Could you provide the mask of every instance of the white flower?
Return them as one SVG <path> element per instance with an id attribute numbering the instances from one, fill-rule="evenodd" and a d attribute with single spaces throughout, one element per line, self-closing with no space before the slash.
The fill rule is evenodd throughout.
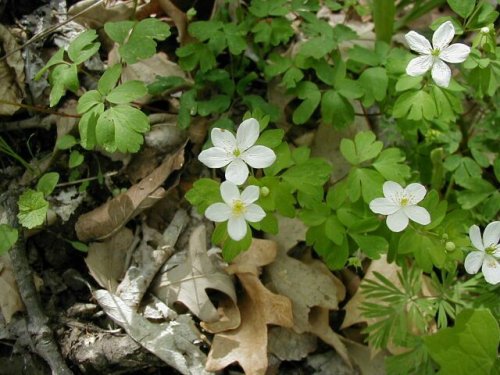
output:
<path id="1" fill-rule="evenodd" d="M 440 25 L 438 29 L 434 32 L 432 39 L 432 46 L 426 38 L 414 31 L 408 32 L 405 36 L 406 41 L 411 49 L 422 55 L 411 60 L 406 69 L 406 73 L 411 76 L 418 76 L 422 75 L 432 68 L 432 77 L 438 86 L 444 87 L 448 87 L 451 76 L 451 70 L 445 62 L 452 63 L 460 63 L 466 60 L 470 52 L 470 47 L 464 44 L 458 43 L 449 45 L 454 36 L 455 30 L 451 22 L 447 21 Z"/>
<path id="2" fill-rule="evenodd" d="M 251 118 L 242 122 L 237 131 L 236 137 L 228 130 L 218 128 L 214 128 L 211 133 L 211 139 L 214 147 L 208 149 L 201 152 L 198 159 L 207 166 L 211 168 L 220 168 L 226 166 L 225 178 L 237 185 L 243 184 L 247 179 L 249 172 L 247 164 L 254 168 L 266 168 L 273 164 L 276 159 L 276 155 L 270 148 L 260 145 L 254 145 L 259 136 L 259 124 L 256 119 Z"/>
<path id="3" fill-rule="evenodd" d="M 387 225 L 390 230 L 394 232 L 400 232 L 406 228 L 410 219 L 422 225 L 428 225 L 431 221 L 430 214 L 426 209 L 416 205 L 425 198 L 426 191 L 425 187 L 418 183 L 412 183 L 403 189 L 398 183 L 391 181 L 386 181 L 383 186 L 383 191 L 385 198 L 377 198 L 371 201 L 369 205 L 370 209 L 377 214 L 388 215 L 387 220 Z"/>
<path id="4" fill-rule="evenodd" d="M 251 222 L 260 222 L 266 215 L 263 209 L 253 202 L 258 201 L 259 195 L 259 188 L 253 185 L 246 187 L 241 194 L 237 186 L 233 183 L 229 181 L 224 181 L 220 187 L 221 196 L 225 203 L 215 203 L 209 206 L 205 212 L 205 216 L 209 219 L 215 222 L 223 222 L 228 221 L 228 234 L 233 240 L 238 241 L 244 238 L 247 232 L 247 226 L 246 221 Z"/>
<path id="5" fill-rule="evenodd" d="M 471 226 L 469 230 L 469 236 L 473 246 L 479 251 L 472 251 L 467 256 L 464 264 L 466 271 L 470 274 L 476 274 L 482 267 L 482 272 L 487 282 L 494 285 L 500 283 L 500 247 L 499 243 L 500 237 L 500 221 L 496 221 L 487 225 L 484 231 L 482 239 L 479 227 L 476 225 Z"/>

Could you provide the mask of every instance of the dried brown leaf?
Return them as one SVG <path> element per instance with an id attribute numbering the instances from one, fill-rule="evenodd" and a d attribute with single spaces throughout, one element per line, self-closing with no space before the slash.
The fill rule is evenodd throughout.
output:
<path id="1" fill-rule="evenodd" d="M 317 346 L 317 337 L 308 333 L 299 334 L 292 330 L 294 329 L 289 329 L 281 327 L 274 327 L 269 330 L 268 340 L 269 352 L 273 354 L 281 360 L 284 361 L 297 361 L 303 359 L 310 353 L 316 350 Z"/>
<path id="2" fill-rule="evenodd" d="M 165 158 L 164 162 L 146 177 L 123 193 L 112 199 L 94 210 L 80 216 L 75 226 L 76 231 L 78 238 L 82 241 L 87 241 L 95 239 L 104 239 L 113 235 L 131 219 L 145 209 L 150 207 L 165 195 L 165 191 L 161 186 L 166 179 L 175 171 L 181 169 L 184 163 L 184 146 L 174 153 Z"/>
<path id="3" fill-rule="evenodd" d="M 189 242 L 189 253 L 186 262 L 167 272 L 160 275 L 155 284 L 153 290 L 156 296 L 170 305 L 176 302 L 180 302 L 186 306 L 191 312 L 202 320 L 211 323 L 219 321 L 221 319 L 217 310 L 210 300 L 207 294 L 208 289 L 219 291 L 229 297 L 235 306 L 236 302 L 236 295 L 231 277 L 217 266 L 207 254 L 206 235 L 205 225 L 201 225 L 192 232 Z"/>
<path id="4" fill-rule="evenodd" d="M 116 234 L 102 242 L 95 242 L 90 244 L 88 254 L 85 260 L 91 274 L 100 286 L 111 292 L 115 292 L 120 280 L 123 276 L 126 270 L 126 263 L 127 253 L 134 240 L 134 236 L 131 230 L 127 228 L 122 228 Z"/>
<path id="5" fill-rule="evenodd" d="M 6 322 L 9 323 L 12 317 L 16 312 L 24 310 L 24 305 L 19 294 L 17 285 L 9 256 L 7 254 L 0 256 L 0 310 Z"/>
<path id="6" fill-rule="evenodd" d="M 24 98 L 25 94 L 24 87 L 25 82 L 24 61 L 20 51 L 9 54 L 12 51 L 18 48 L 18 44 L 8 29 L 0 24 L 0 45 L 2 52 L 9 56 L 4 60 L 0 61 L 0 82 L 2 83 L 0 86 L 0 99 L 7 102 L 18 103 L 20 104 Z M 21 107 L 14 105 L 0 103 L 0 115 L 12 115 Z"/>

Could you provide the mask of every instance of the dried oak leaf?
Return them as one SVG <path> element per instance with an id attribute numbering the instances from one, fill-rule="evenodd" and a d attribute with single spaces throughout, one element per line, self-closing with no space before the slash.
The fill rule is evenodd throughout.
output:
<path id="1" fill-rule="evenodd" d="M 12 317 L 16 312 L 24 310 L 24 305 L 20 296 L 12 267 L 9 255 L 5 253 L 5 255 L 0 256 L 0 311 L 4 318 L 6 323 L 9 323 Z"/>
<path id="2" fill-rule="evenodd" d="M 114 293 L 118 285 L 119 281 L 126 271 L 126 259 L 128 250 L 134 240 L 134 236 L 131 230 L 127 228 L 122 228 L 116 234 L 102 242 L 95 242 L 90 244 L 88 254 L 85 260 L 91 274 L 100 286 Z"/>
<path id="3" fill-rule="evenodd" d="M 218 322 L 221 318 L 219 313 L 207 295 L 207 290 L 209 289 L 218 291 L 229 297 L 233 304 L 236 305 L 236 295 L 233 282 L 230 276 L 224 271 L 217 266 L 207 254 L 206 233 L 205 225 L 199 225 L 192 233 L 189 240 L 189 251 L 187 260 L 182 264 L 171 270 L 160 275 L 154 285 L 153 290 L 154 294 L 159 298 L 163 300 L 169 305 L 175 302 L 180 302 L 186 306 L 191 312 L 205 322 Z"/>
<path id="4" fill-rule="evenodd" d="M 229 268 L 230 271 L 235 273 L 244 288 L 244 295 L 238 304 L 241 314 L 241 325 L 235 329 L 216 334 L 205 366 L 208 371 L 217 371 L 235 362 L 239 363 L 247 375 L 264 375 L 268 366 L 267 351 L 267 336 L 269 324 L 285 327 L 293 327 L 292 305 L 289 299 L 273 293 L 266 289 L 257 276 L 259 272 L 258 267 L 272 262 L 276 254 L 276 244 L 272 241 L 254 239 L 249 250 L 239 255 L 233 262 Z"/>
<path id="5" fill-rule="evenodd" d="M 3 82 L 0 86 L 0 97 L 3 101 L 21 104 L 25 95 L 24 86 L 25 82 L 24 63 L 21 53 L 21 51 L 17 51 L 8 56 L 8 57 L 0 62 L 0 82 Z M 18 44 L 8 29 L 0 24 L 0 50 L 7 54 L 19 47 Z M 0 115 L 12 115 L 21 107 L 14 105 L 0 103 Z"/>
<path id="6" fill-rule="evenodd" d="M 184 163 L 184 145 L 175 153 L 166 157 L 162 164 L 146 177 L 139 182 L 128 189 L 128 191 L 117 196 L 94 210 L 80 216 L 75 226 L 76 231 L 78 238 L 82 241 L 87 241 L 97 239 L 101 240 L 109 237 L 113 235 L 131 219 L 144 210 L 152 206 L 159 200 L 165 196 L 166 190 L 161 186 L 166 179 L 175 171 L 181 169 Z M 178 181 L 174 181 L 168 188 L 174 186 Z"/>
<path id="7" fill-rule="evenodd" d="M 351 363 L 347 351 L 339 336 L 331 328 L 329 324 L 329 310 L 338 310 L 338 300 L 345 298 L 345 290 L 343 286 L 325 267 L 321 262 L 308 259 L 305 262 L 288 256 L 286 250 L 281 248 L 275 261 L 266 267 L 266 280 L 274 291 L 291 299 L 293 304 L 294 330 L 298 333 L 313 333 L 333 347 L 349 366 Z"/>

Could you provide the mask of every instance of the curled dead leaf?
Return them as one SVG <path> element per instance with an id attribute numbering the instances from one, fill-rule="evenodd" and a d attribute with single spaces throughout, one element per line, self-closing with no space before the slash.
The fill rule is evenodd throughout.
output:
<path id="1" fill-rule="evenodd" d="M 166 157 L 162 164 L 146 177 L 136 184 L 129 188 L 127 192 L 121 194 L 102 205 L 94 210 L 80 216 L 75 226 L 76 231 L 78 238 L 82 241 L 87 241 L 97 239 L 104 239 L 113 235 L 131 219 L 147 208 L 151 207 L 159 200 L 165 196 L 166 190 L 161 186 L 168 177 L 175 171 L 181 169 L 184 163 L 184 145 L 175 153 Z M 176 180 L 167 187 L 172 188 L 177 182 Z"/>
<path id="2" fill-rule="evenodd" d="M 24 305 L 20 296 L 9 256 L 7 254 L 0 256 L 0 310 L 4 318 L 6 323 L 10 322 L 12 317 L 16 312 L 24 310 Z"/>
<path id="3" fill-rule="evenodd" d="M 0 98 L 2 101 L 20 104 L 24 98 L 25 94 L 24 87 L 25 82 L 24 63 L 20 50 L 11 54 L 10 53 L 18 48 L 18 44 L 8 29 L 0 24 L 0 43 L 2 54 L 6 54 L 9 56 L 0 62 L 0 82 L 3 82 L 0 86 Z M 0 115 L 13 115 L 20 107 L 16 105 L 11 105 L 0 101 Z"/>

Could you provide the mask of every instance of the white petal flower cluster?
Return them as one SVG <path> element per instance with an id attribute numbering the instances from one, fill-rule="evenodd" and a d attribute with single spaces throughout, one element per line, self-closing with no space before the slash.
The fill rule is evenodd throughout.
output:
<path id="1" fill-rule="evenodd" d="M 412 30 L 406 34 L 405 38 L 409 46 L 414 51 L 422 55 L 415 58 L 410 61 L 406 69 L 407 74 L 411 76 L 419 76 L 431 70 L 432 77 L 437 85 L 445 88 L 448 87 L 451 77 L 451 70 L 445 62 L 450 63 L 460 63 L 466 60 L 471 50 L 469 46 L 460 43 L 450 44 L 455 34 L 455 30 L 451 22 L 447 21 L 440 25 L 433 35 L 432 40 L 432 47 L 428 40 L 423 36 Z"/>
<path id="2" fill-rule="evenodd" d="M 259 188 L 253 185 L 246 187 L 241 194 L 237 186 L 229 181 L 224 181 L 220 187 L 221 196 L 224 202 L 215 203 L 209 206 L 205 212 L 205 216 L 209 219 L 215 222 L 223 222 L 228 221 L 228 234 L 233 240 L 238 241 L 244 238 L 247 232 L 247 226 L 246 222 L 260 222 L 266 215 L 263 209 L 253 202 L 258 201 L 259 195 Z"/>
<path id="3" fill-rule="evenodd" d="M 198 159 L 207 166 L 211 168 L 221 168 L 227 166 L 225 173 L 226 180 L 220 185 L 220 192 L 224 202 L 214 203 L 206 209 L 205 216 L 215 222 L 228 222 L 227 230 L 230 238 L 236 241 L 242 240 L 247 232 L 247 222 L 260 222 L 266 215 L 263 209 L 255 203 L 259 198 L 260 191 L 259 187 L 252 185 L 245 188 L 241 194 L 237 185 L 241 185 L 247 180 L 249 173 L 248 165 L 254 168 L 265 168 L 271 166 L 276 159 L 276 155 L 270 148 L 260 145 L 256 145 L 260 132 L 260 127 L 257 119 L 251 118 L 242 122 L 237 131 L 236 136 L 228 130 L 218 128 L 214 128 L 211 133 L 211 139 L 214 146 L 201 152 Z"/>
<path id="4" fill-rule="evenodd" d="M 431 219 L 429 212 L 424 208 L 416 205 L 423 200 L 426 194 L 426 190 L 424 186 L 418 183 L 413 183 L 404 188 L 396 182 L 390 181 L 386 181 L 383 186 L 384 198 L 376 198 L 370 202 L 369 207 L 373 212 L 378 214 L 387 215 L 387 225 L 390 230 L 394 232 L 401 232 L 409 225 L 409 219 L 422 225 L 426 225 L 430 223 Z"/>
<path id="5" fill-rule="evenodd" d="M 230 181 L 237 185 L 243 184 L 247 179 L 249 172 L 247 164 L 254 168 L 266 168 L 273 164 L 276 159 L 276 155 L 270 148 L 260 145 L 255 145 L 260 133 L 260 129 L 258 121 L 253 117 L 242 122 L 237 131 L 236 137 L 228 130 L 218 128 L 214 128 L 211 133 L 211 139 L 214 146 L 201 152 L 198 158 L 201 162 L 210 168 L 221 168 L 227 166 L 225 174 L 226 180 Z"/>
<path id="6" fill-rule="evenodd" d="M 496 221 L 487 225 L 481 238 L 480 228 L 476 225 L 471 226 L 469 230 L 469 236 L 472 244 L 477 250 L 469 253 L 466 258 L 464 264 L 466 271 L 470 274 L 475 274 L 481 269 L 485 279 L 488 283 L 495 285 L 500 283 L 500 221 Z"/>

